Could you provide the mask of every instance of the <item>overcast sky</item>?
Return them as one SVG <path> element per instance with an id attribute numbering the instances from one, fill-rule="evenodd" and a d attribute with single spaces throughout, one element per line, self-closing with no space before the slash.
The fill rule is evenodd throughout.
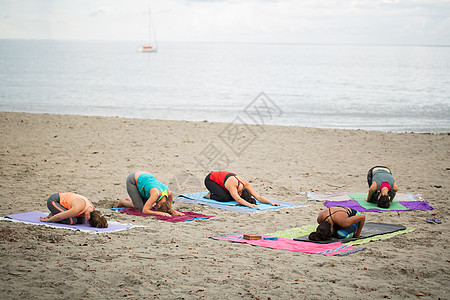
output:
<path id="1" fill-rule="evenodd" d="M 162 0 L 156 1 L 136 0 L 0 0 L 0 39 L 71 39 L 94 40 L 146 40 L 148 33 L 148 5 L 150 4 L 158 41 L 187 41 L 321 43 L 394 44 L 405 44 L 450 45 L 450 0 Z"/>

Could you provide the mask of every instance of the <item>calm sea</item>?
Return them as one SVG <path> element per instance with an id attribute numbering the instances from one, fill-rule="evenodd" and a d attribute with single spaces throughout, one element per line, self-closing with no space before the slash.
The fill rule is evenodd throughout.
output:
<path id="1" fill-rule="evenodd" d="M 136 53 L 139 43 L 129 42 L 17 40 L 0 40 L 0 111 L 75 114 L 175 120 L 234 122 L 238 116 L 244 122 L 253 123 L 243 112 L 263 91 L 267 102 L 278 110 L 264 121 L 268 124 L 314 127 L 359 129 L 404 132 L 450 132 L 450 47 L 272 44 L 206 43 L 160 42 L 158 53 Z"/>

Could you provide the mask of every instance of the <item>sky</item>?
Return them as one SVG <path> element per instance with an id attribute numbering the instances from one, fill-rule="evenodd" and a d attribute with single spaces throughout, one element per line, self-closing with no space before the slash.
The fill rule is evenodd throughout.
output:
<path id="1" fill-rule="evenodd" d="M 148 19 L 148 8 L 150 5 L 152 21 L 158 41 L 187 41 L 273 43 L 369 44 L 420 45 L 450 45 L 450 0 L 158 0 L 28 0 L 0 0 L 0 39 L 58 39 L 81 40 L 121 40 L 144 41 L 148 39 L 149 32 Z"/>

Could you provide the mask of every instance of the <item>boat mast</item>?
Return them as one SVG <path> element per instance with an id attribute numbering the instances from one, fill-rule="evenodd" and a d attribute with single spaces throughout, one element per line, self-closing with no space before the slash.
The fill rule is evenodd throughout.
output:
<path id="1" fill-rule="evenodd" d="M 153 35 L 153 48 L 157 48 L 157 45 L 156 32 L 153 25 L 152 27 L 152 22 L 150 5 L 148 9 L 149 19 L 149 32 L 150 44 L 152 44 L 152 33 Z"/>
<path id="2" fill-rule="evenodd" d="M 151 45 L 152 28 L 151 23 L 152 23 L 151 20 L 151 14 L 150 5 L 148 8 L 148 14 L 149 30 L 149 44 Z"/>

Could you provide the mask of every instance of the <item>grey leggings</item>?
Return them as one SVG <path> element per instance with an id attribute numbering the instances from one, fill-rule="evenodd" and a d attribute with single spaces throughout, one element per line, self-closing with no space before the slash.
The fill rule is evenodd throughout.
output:
<path id="1" fill-rule="evenodd" d="M 47 206 L 51 213 L 54 215 L 69 210 L 60 204 L 60 200 L 59 193 L 55 193 L 48 198 L 47 202 Z M 74 224 L 83 224 L 85 221 L 84 217 L 78 216 L 79 217 L 74 217 L 68 218 L 58 221 L 58 223 L 73 225 Z"/>
<path id="2" fill-rule="evenodd" d="M 132 201 L 133 205 L 136 210 L 142 211 L 143 208 L 145 204 L 148 199 L 144 199 L 139 192 L 135 178 L 135 173 L 137 172 L 132 172 L 134 173 L 129 174 L 126 180 L 126 186 L 128 194 Z"/>

